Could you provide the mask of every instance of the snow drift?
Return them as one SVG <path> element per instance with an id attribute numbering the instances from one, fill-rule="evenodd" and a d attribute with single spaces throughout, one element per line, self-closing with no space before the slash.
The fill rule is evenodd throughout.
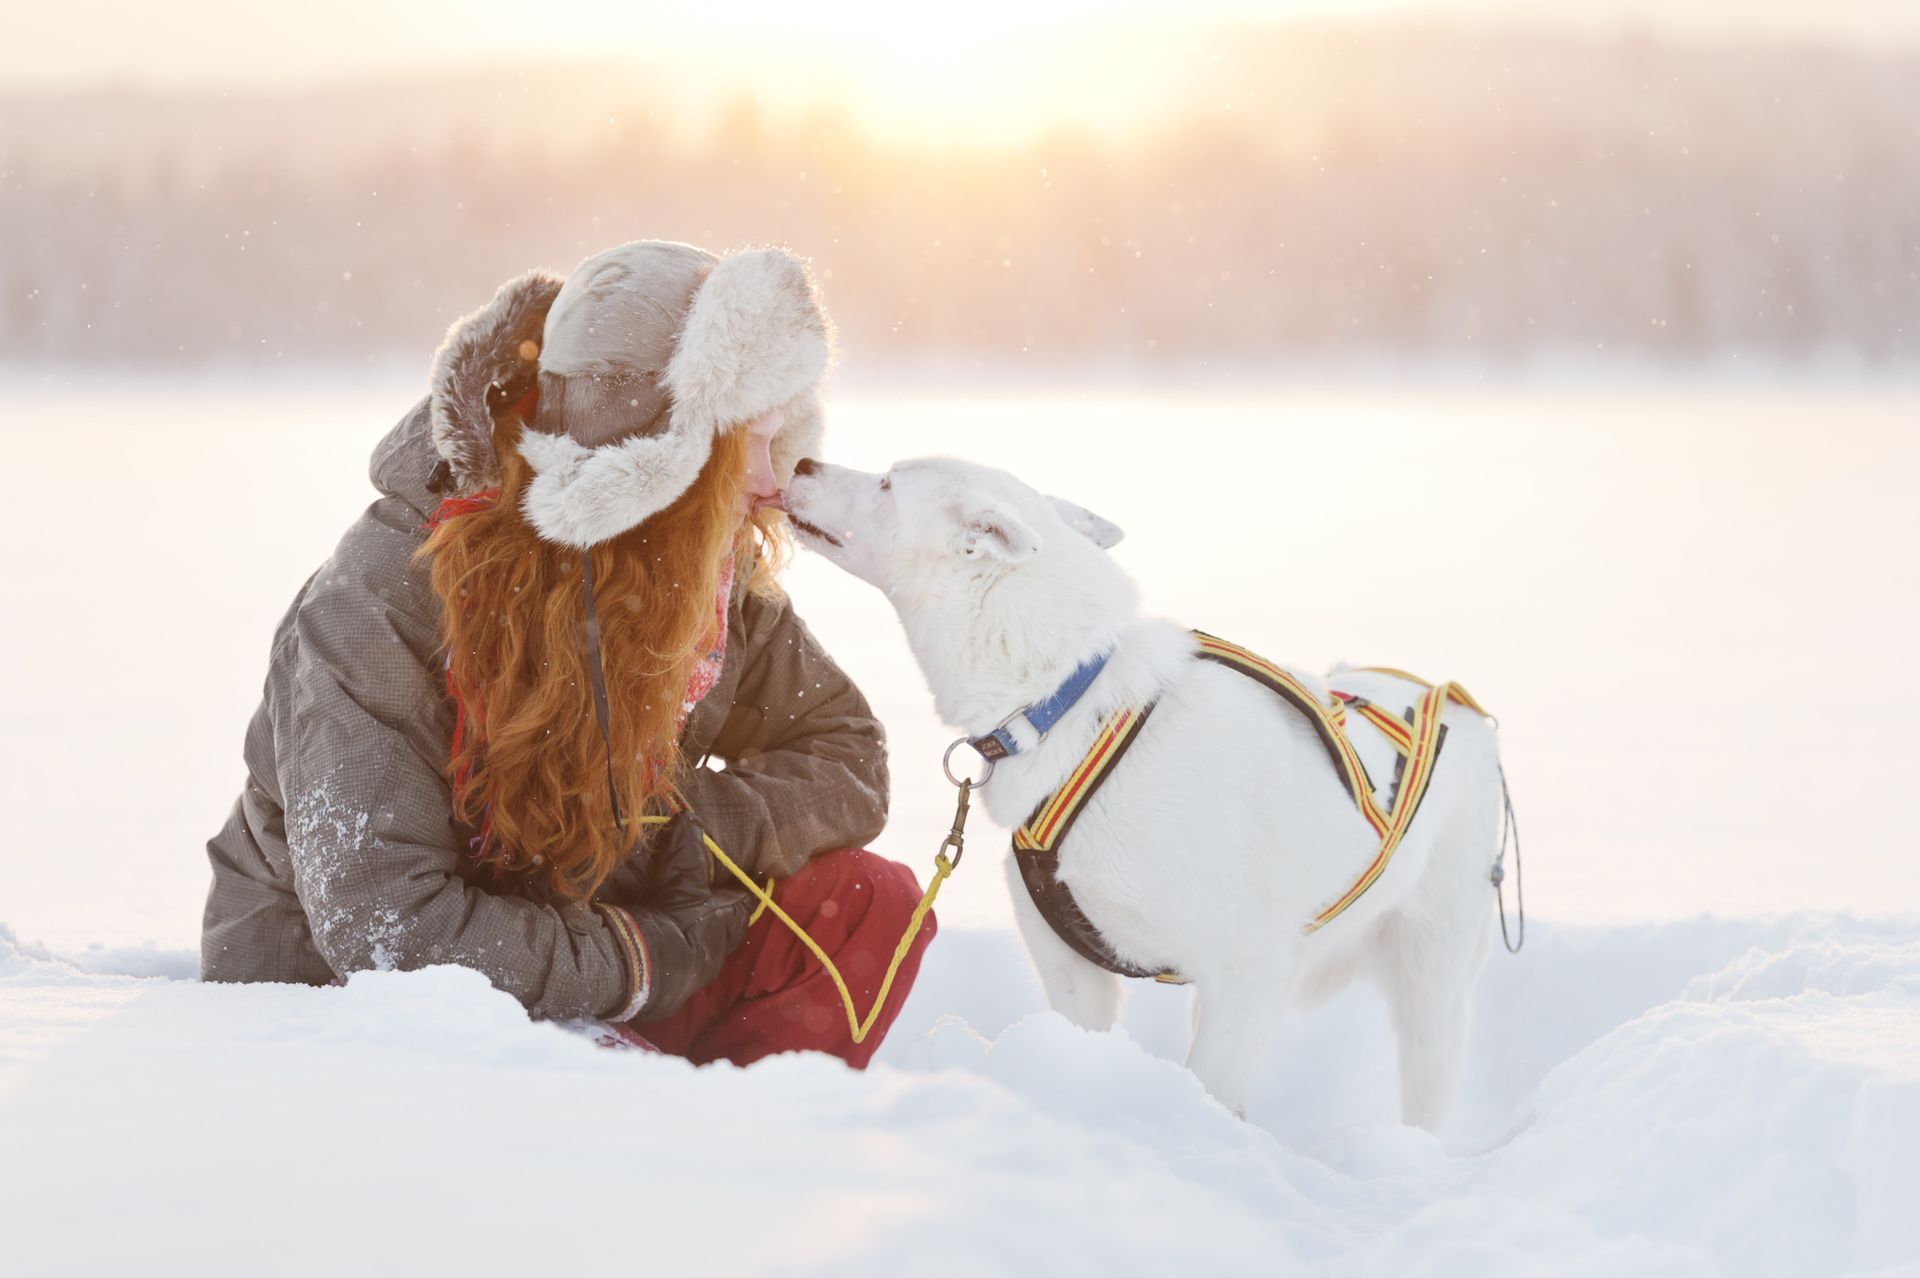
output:
<path id="1" fill-rule="evenodd" d="M 57 956 L 0 930 L 0 1254 L 9 1273 L 487 1271 L 584 1266 L 691 1272 L 875 1273 L 1840 1274 L 1916 1265 L 1920 1251 L 1920 923 L 1803 917 L 1606 928 L 1537 927 L 1522 959 L 1495 957 L 1483 982 L 1465 1092 L 1441 1138 L 1398 1125 L 1390 1032 L 1374 997 L 1357 989 L 1290 1027 L 1267 1063 L 1244 1125 L 1212 1102 L 1176 1059 L 1185 1046 L 1185 991 L 1140 986 L 1121 1030 L 1092 1036 L 1046 1011 L 1011 932 L 944 930 L 878 1066 L 863 1076 L 822 1057 L 782 1056 L 742 1071 L 604 1049 L 564 1027 L 529 1022 L 518 1005 L 463 968 L 358 975 L 343 988 L 211 987 L 190 980 L 191 957 L 146 949 Z"/>

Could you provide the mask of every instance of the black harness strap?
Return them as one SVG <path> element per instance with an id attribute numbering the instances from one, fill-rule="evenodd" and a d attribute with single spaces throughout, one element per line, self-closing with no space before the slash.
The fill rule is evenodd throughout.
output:
<path id="1" fill-rule="evenodd" d="M 1077 797 L 1059 828 L 1045 839 L 1046 847 L 1027 845 L 1020 834 L 1036 827 L 1059 792 L 1042 800 L 1013 841 L 1013 852 L 1028 894 L 1051 929 L 1082 958 L 1106 970 L 1125 977 L 1180 981 L 1177 973 L 1144 969 L 1118 956 L 1078 904 L 1068 886 L 1058 878 L 1059 850 L 1082 812 L 1134 743 L 1155 706 L 1149 703 L 1138 715 L 1103 763 L 1081 783 Z M 1294 689 L 1265 675 L 1262 671 L 1202 648 L 1195 655 L 1227 667 L 1263 685 L 1298 710 L 1314 727 L 1350 800 L 1359 802 L 1327 723 L 1317 707 L 1303 705 Z M 1407 761 L 1403 758 L 1397 762 L 1389 810 L 1396 799 Z M 1372 790 L 1372 781 L 1356 754 L 1360 782 Z M 1443 724 L 1435 742 L 1436 757 L 1444 744 L 1446 730 Z"/>
<path id="2" fill-rule="evenodd" d="M 1136 978 L 1164 977 L 1171 974 L 1141 968 L 1124 960 L 1109 947 L 1096 926 L 1084 914 L 1068 886 L 1058 878 L 1059 860 L 1056 850 L 1078 819 L 1083 806 L 1074 808 L 1047 848 L 1025 846 L 1016 838 L 1013 847 L 1015 859 L 1031 899 L 1052 930 L 1082 958 L 1118 975 Z M 1091 797 L 1132 745 L 1155 707 L 1151 703 L 1140 712 L 1103 767 L 1086 782 L 1086 794 Z M 1048 802 L 1043 800 L 1027 823 L 1031 825 Z"/>
<path id="3" fill-rule="evenodd" d="M 1262 685 L 1300 712 L 1314 730 L 1328 753 L 1336 774 L 1351 801 L 1358 802 L 1359 798 L 1341 762 L 1340 751 L 1330 735 L 1331 731 L 1317 707 L 1303 704 L 1295 690 L 1269 677 L 1262 672 L 1231 660 L 1223 655 L 1202 648 L 1195 653 L 1200 659 L 1215 662 Z M 1362 781 L 1371 788 L 1371 780 L 1361 763 Z M 1218 640 L 1218 637 L 1196 630 L 1194 634 L 1202 638 Z"/>

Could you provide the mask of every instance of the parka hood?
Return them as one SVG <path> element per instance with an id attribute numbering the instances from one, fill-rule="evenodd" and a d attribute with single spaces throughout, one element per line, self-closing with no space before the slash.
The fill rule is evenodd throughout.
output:
<path id="1" fill-rule="evenodd" d="M 432 434 L 431 396 L 417 402 L 381 440 L 370 457 L 369 476 L 374 487 L 384 496 L 400 499 L 416 512 L 423 522 L 437 509 L 445 493 L 436 490 L 436 484 L 446 469 L 434 445 Z"/>

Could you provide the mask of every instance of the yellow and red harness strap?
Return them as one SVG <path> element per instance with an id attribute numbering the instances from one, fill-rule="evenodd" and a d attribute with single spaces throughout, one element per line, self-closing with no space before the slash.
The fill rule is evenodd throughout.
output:
<path id="1" fill-rule="evenodd" d="M 1439 750 L 1442 714 L 1447 700 L 1446 687 L 1429 688 L 1415 705 L 1411 724 L 1406 725 L 1411 738 L 1404 771 L 1389 821 L 1372 860 L 1347 891 L 1323 909 L 1304 929 L 1309 933 L 1320 929 L 1346 910 L 1380 877 L 1409 827 L 1430 780 Z"/>
<path id="2" fill-rule="evenodd" d="M 1154 707 L 1150 705 L 1138 710 L 1124 709 L 1104 721 L 1092 747 L 1071 775 L 1013 834 L 1013 852 L 1024 886 L 1048 925 L 1077 954 L 1098 966 L 1124 976 L 1185 983 L 1176 973 L 1138 967 L 1117 955 L 1080 908 L 1069 887 L 1059 879 L 1057 850 L 1086 804 L 1139 735 Z"/>
<path id="3" fill-rule="evenodd" d="M 1403 719 L 1397 718 L 1377 705 L 1362 698 L 1335 691 L 1336 706 L 1342 708 L 1349 705 L 1378 731 L 1403 759 L 1411 753 L 1413 741 L 1409 723 Z"/>
<path id="4" fill-rule="evenodd" d="M 1330 691 L 1336 700 L 1331 712 L 1336 721 L 1344 720 L 1343 710 L 1350 706 L 1376 728 L 1402 758 L 1410 754 L 1414 742 L 1409 722 L 1362 697 L 1335 689 Z M 1484 709 L 1458 684 L 1450 683 L 1445 686 L 1449 700 L 1485 715 Z M 1436 686 L 1423 679 L 1396 669 L 1380 667 L 1368 667 L 1358 672 L 1380 674 L 1407 681 L 1428 689 Z"/>
<path id="5" fill-rule="evenodd" d="M 1271 689 L 1306 715 L 1319 734 L 1357 810 L 1381 839 L 1367 867 L 1346 891 L 1316 914 L 1303 930 L 1310 935 L 1343 913 L 1381 876 L 1420 806 L 1438 758 L 1444 708 L 1451 701 L 1486 714 L 1465 689 L 1451 682 L 1437 685 L 1388 667 L 1368 669 L 1412 682 L 1426 689 L 1404 721 L 1361 699 L 1338 693 L 1332 707 L 1322 703 L 1312 689 L 1288 671 L 1238 645 L 1195 630 L 1201 657 L 1233 667 Z M 1080 811 L 1137 735 L 1152 707 L 1142 710 L 1125 709 L 1107 719 L 1082 763 L 1012 836 L 1017 851 L 1055 853 Z M 1390 813 L 1375 802 L 1370 779 L 1346 733 L 1348 702 L 1391 743 L 1404 760 L 1404 769 Z"/>
<path id="6" fill-rule="evenodd" d="M 1458 684 L 1435 685 L 1404 672 L 1385 667 L 1373 671 L 1412 682 L 1426 689 L 1413 708 L 1410 723 L 1397 720 L 1368 703 L 1358 706 L 1364 718 L 1382 732 L 1406 761 L 1391 813 L 1382 811 L 1375 801 L 1358 756 L 1345 732 L 1345 715 L 1323 704 L 1302 682 L 1288 672 L 1241 646 L 1195 631 L 1203 655 L 1238 667 L 1282 694 L 1313 721 L 1321 736 L 1331 744 L 1337 765 L 1361 815 L 1381 838 L 1372 860 L 1347 890 L 1321 910 L 1305 927 L 1307 934 L 1316 931 L 1344 912 L 1381 876 L 1420 806 L 1437 761 L 1445 706 L 1450 699 L 1484 714 L 1477 702 Z"/>
<path id="7" fill-rule="evenodd" d="M 1436 685 L 1416 675 L 1392 667 L 1355 667 L 1352 673 L 1375 673 L 1410 682 L 1427 689 L 1440 688 L 1444 690 L 1449 700 L 1462 705 L 1485 717 L 1492 717 L 1460 684 L 1452 682 Z"/>
<path id="8" fill-rule="evenodd" d="M 1088 753 L 1070 776 L 1014 835 L 1017 842 L 1023 841 L 1026 847 L 1050 850 L 1059 842 L 1085 802 L 1104 780 L 1106 774 L 1131 743 L 1147 712 L 1125 709 L 1113 715 L 1105 722 Z"/>
<path id="9" fill-rule="evenodd" d="M 1373 797 L 1371 780 L 1345 732 L 1345 713 L 1336 714 L 1321 702 L 1317 694 L 1290 672 L 1238 645 L 1203 632 L 1194 632 L 1201 656 L 1236 669 L 1268 687 L 1304 713 L 1328 749 L 1337 773 L 1361 815 L 1382 837 L 1390 825 L 1389 815 L 1380 810 Z"/>

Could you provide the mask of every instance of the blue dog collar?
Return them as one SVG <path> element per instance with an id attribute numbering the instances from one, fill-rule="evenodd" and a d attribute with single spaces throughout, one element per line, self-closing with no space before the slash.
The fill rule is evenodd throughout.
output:
<path id="1" fill-rule="evenodd" d="M 1076 668 L 1059 688 L 1046 699 L 1018 709 L 991 733 L 969 740 L 968 744 L 985 759 L 995 761 L 1018 754 L 1021 749 L 1008 726 L 1015 718 L 1024 717 L 1042 738 L 1081 698 L 1109 660 L 1110 651 L 1093 658 Z"/>

